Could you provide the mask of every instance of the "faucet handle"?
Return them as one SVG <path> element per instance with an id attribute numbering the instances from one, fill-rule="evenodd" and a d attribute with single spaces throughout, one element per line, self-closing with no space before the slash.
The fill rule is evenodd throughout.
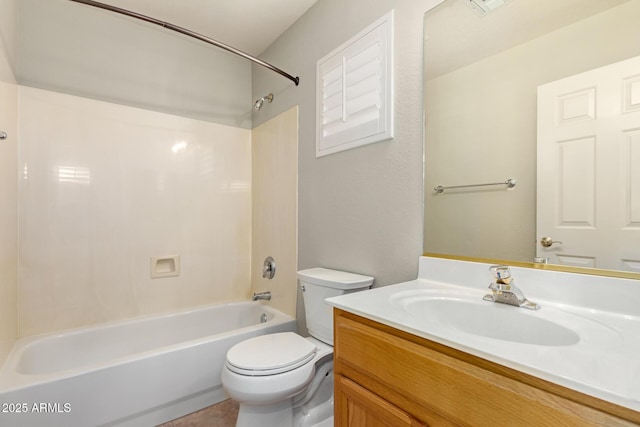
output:
<path id="1" fill-rule="evenodd" d="M 264 261 L 262 272 L 262 277 L 267 279 L 271 279 L 275 276 L 276 270 L 276 265 L 274 259 L 270 256 L 268 256 Z"/>
<path id="2" fill-rule="evenodd" d="M 508 304 L 524 308 L 535 310 L 540 309 L 539 305 L 528 300 L 524 295 L 520 289 L 515 286 L 511 274 L 510 267 L 506 265 L 494 265 L 490 267 L 490 271 L 495 280 L 488 287 L 493 292 L 484 296 L 482 300 Z"/>
<path id="3" fill-rule="evenodd" d="M 494 265 L 490 267 L 490 271 L 494 278 L 497 284 L 502 284 L 509 285 L 513 279 L 512 278 L 509 266 L 505 265 Z"/>

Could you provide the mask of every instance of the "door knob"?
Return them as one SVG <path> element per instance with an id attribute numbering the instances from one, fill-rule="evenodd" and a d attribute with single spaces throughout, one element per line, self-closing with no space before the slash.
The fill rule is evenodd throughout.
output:
<path id="1" fill-rule="evenodd" d="M 556 241 L 552 240 L 552 238 L 545 236 L 540 239 L 540 243 L 543 247 L 547 248 L 551 246 L 555 243 L 561 244 L 564 243 L 560 241 Z"/>

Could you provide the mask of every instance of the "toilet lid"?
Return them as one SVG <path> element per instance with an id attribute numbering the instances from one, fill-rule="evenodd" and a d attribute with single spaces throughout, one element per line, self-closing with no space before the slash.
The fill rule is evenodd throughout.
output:
<path id="1" fill-rule="evenodd" d="M 318 348 L 313 343 L 292 332 L 283 333 L 269 334 L 249 339 L 233 346 L 227 353 L 227 365 L 229 369 L 239 374 L 257 376 L 272 375 L 289 371 L 305 364 L 312 360 Z"/>

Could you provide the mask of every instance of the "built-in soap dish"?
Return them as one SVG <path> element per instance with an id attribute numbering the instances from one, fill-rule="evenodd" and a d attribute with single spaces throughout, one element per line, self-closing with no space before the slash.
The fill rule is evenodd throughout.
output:
<path id="1" fill-rule="evenodd" d="M 152 279 L 159 278 L 171 277 L 175 277 L 180 275 L 180 256 L 178 255 L 169 256 L 151 257 L 150 264 L 150 275 Z"/>

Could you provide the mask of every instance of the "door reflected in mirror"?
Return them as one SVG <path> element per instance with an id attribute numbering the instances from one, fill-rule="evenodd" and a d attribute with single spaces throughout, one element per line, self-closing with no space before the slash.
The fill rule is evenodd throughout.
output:
<path id="1" fill-rule="evenodd" d="M 555 264 L 640 273 L 640 58 L 639 0 L 510 0 L 502 6 L 482 14 L 472 8 L 467 0 L 448 0 L 424 16 L 425 201 L 424 252 L 476 258 L 532 262 L 536 256 Z M 475 186 L 484 183 L 498 183 L 514 178 L 518 184 L 510 189 L 507 185 Z M 456 187 L 439 193 L 435 187 Z"/>

